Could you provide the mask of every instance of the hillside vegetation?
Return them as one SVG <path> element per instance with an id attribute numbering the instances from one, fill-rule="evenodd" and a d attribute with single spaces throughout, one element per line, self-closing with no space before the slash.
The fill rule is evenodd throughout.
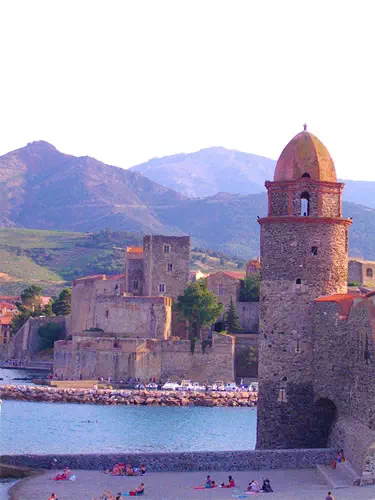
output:
<path id="1" fill-rule="evenodd" d="M 0 230 L 0 295 L 11 294 L 18 294 L 29 285 L 36 285 L 41 286 L 47 295 L 55 295 L 65 287 L 70 285 L 76 277 L 98 274 L 114 275 L 122 273 L 124 268 L 125 248 L 129 246 L 142 246 L 142 239 L 140 235 L 127 232 L 113 232 L 109 230 L 104 230 L 97 233 L 79 233 L 4 228 Z M 245 261 L 211 250 L 196 248 L 192 252 L 191 269 L 201 269 L 205 274 L 220 269 L 235 269 L 244 267 Z"/>

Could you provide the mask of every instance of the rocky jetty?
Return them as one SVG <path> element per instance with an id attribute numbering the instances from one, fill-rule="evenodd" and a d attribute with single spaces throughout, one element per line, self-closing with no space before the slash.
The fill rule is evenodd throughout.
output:
<path id="1" fill-rule="evenodd" d="M 246 407 L 255 406 L 257 401 L 257 394 L 248 392 L 208 392 L 174 391 L 135 390 L 83 389 L 27 386 L 5 385 L 0 387 L 0 399 L 7 400 L 7 399 L 38 402 L 57 402 L 87 404 L 118 405 L 147 405 L 170 406 L 204 406 L 211 407 L 215 406 Z"/>

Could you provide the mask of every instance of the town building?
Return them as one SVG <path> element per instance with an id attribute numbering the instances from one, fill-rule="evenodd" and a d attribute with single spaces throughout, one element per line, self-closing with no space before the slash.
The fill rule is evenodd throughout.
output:
<path id="1" fill-rule="evenodd" d="M 348 280 L 349 284 L 354 284 L 371 288 L 375 287 L 375 261 L 367 261 L 362 259 L 350 257 L 349 259 L 348 270 Z"/>
<path id="2" fill-rule="evenodd" d="M 14 304 L 2 301 L 0 304 L 0 345 L 6 344 L 10 342 L 11 336 L 11 325 L 13 317 L 17 313 L 17 308 Z"/>

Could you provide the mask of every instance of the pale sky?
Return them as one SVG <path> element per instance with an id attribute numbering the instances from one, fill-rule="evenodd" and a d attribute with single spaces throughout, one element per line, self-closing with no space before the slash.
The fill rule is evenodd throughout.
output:
<path id="1" fill-rule="evenodd" d="M 370 0 L 312 0 L 308 1 L 266 0 L 0 0 L 0 155 L 34 140 L 46 140 L 64 152 L 79 156 L 89 155 L 108 163 L 126 168 L 154 157 L 193 151 L 212 146 L 222 146 L 277 159 L 284 146 L 307 122 L 308 128 L 324 142 L 334 159 L 339 177 L 375 181 L 374 137 L 375 85 L 375 2 Z"/>

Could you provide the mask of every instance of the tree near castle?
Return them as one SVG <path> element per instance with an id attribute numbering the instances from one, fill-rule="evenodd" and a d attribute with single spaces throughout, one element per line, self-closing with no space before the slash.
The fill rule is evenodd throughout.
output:
<path id="1" fill-rule="evenodd" d="M 233 298 L 231 296 L 230 301 L 230 303 L 225 314 L 225 318 L 224 319 L 226 329 L 230 332 L 239 332 L 243 330 L 240 324 L 239 317 L 235 306 L 233 302 Z"/>
<path id="2" fill-rule="evenodd" d="M 52 302 L 52 309 L 53 313 L 57 316 L 62 315 L 66 316 L 70 314 L 71 310 L 71 298 L 72 294 L 71 289 L 64 289 L 60 292 L 59 297 Z"/>
<path id="3" fill-rule="evenodd" d="M 185 289 L 183 295 L 178 296 L 176 308 L 189 323 L 189 335 L 191 340 L 195 342 L 201 339 L 201 327 L 210 325 L 215 322 L 222 313 L 223 309 L 223 305 L 217 302 L 216 296 L 206 289 L 205 283 L 195 282 L 189 284 Z"/>

